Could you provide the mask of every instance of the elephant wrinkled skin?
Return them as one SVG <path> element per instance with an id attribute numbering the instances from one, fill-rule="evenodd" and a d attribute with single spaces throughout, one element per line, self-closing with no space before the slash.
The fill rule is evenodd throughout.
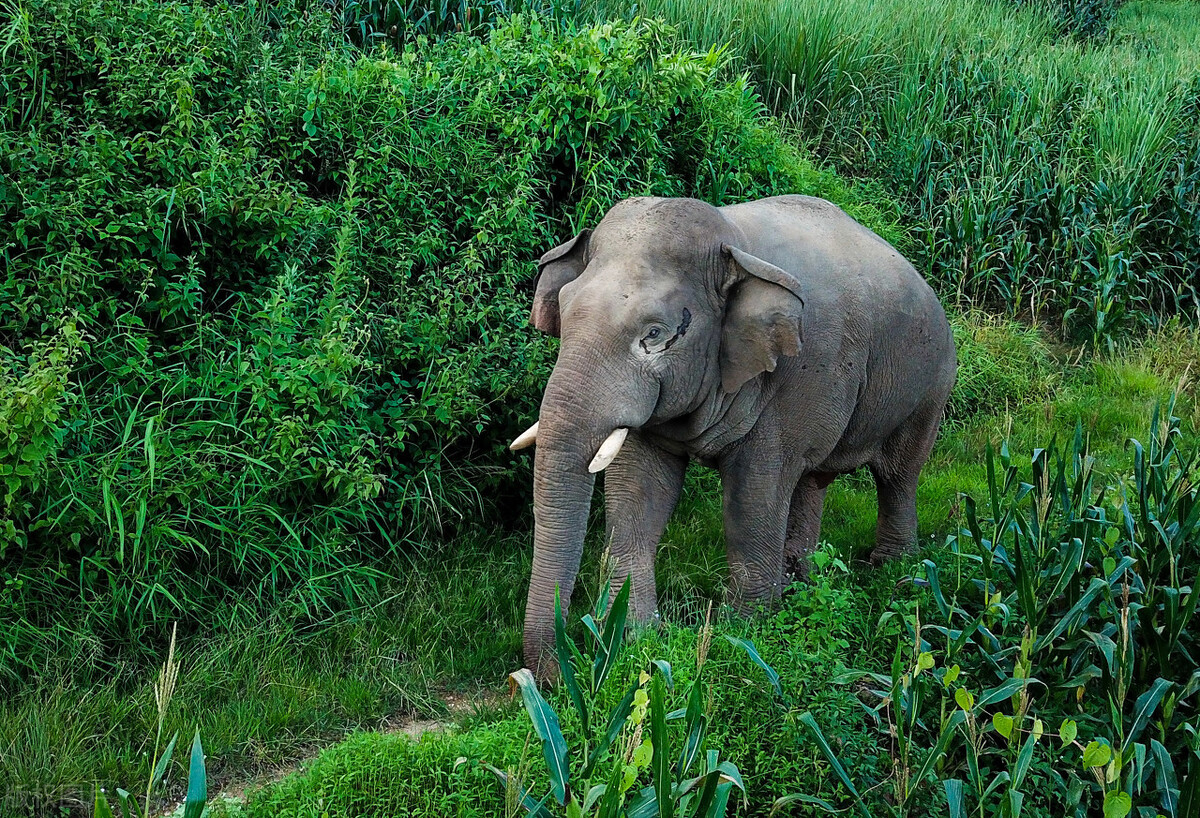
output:
<path id="1" fill-rule="evenodd" d="M 944 312 L 928 283 L 890 245 L 828 201 L 796 194 L 718 208 L 692 199 L 637 198 L 619 202 L 596 226 L 543 255 L 530 319 L 539 329 L 562 338 L 558 359 L 545 389 L 537 425 L 518 442 L 522 447 L 536 440 L 534 471 L 534 557 L 524 631 L 525 661 L 541 679 L 554 676 L 554 588 L 568 604 L 580 563 L 595 474 L 606 466 L 606 518 L 616 586 L 632 577 L 631 618 L 642 623 L 657 621 L 654 555 L 691 459 L 718 468 L 722 478 L 730 602 L 742 609 L 779 597 L 787 572 L 800 572 L 817 541 L 825 490 L 834 476 L 868 466 L 876 482 L 879 507 L 874 561 L 902 553 L 916 543 L 915 492 L 918 476 L 934 442 L 956 371 L 954 340 Z"/>

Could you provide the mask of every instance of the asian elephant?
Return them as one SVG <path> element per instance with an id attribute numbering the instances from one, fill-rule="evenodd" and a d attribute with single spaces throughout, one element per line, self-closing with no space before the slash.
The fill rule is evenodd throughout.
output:
<path id="1" fill-rule="evenodd" d="M 530 321 L 540 330 L 562 338 L 557 361 L 546 386 L 537 423 L 513 443 L 514 450 L 536 443 L 534 467 L 534 553 L 524 632 L 525 661 L 542 679 L 554 677 L 554 601 L 556 585 L 566 607 L 579 569 L 595 474 L 605 468 L 606 520 L 615 587 L 631 576 L 630 618 L 645 623 L 658 620 L 654 552 L 679 496 L 689 459 L 718 468 L 722 481 L 730 601 L 740 609 L 778 598 L 787 570 L 800 570 L 818 538 L 824 494 L 834 476 L 868 466 L 878 489 L 878 519 L 873 561 L 913 548 L 917 532 L 915 496 L 918 475 L 933 445 L 956 372 L 955 346 L 946 315 L 929 285 L 894 248 L 827 200 L 791 194 L 719 208 L 694 199 L 634 198 L 617 203 L 592 231 L 586 230 L 541 257 Z"/>

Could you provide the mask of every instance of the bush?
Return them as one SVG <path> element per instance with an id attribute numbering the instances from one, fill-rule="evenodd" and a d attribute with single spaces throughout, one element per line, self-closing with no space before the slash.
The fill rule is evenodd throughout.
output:
<path id="1" fill-rule="evenodd" d="M 537 17 L 513 17 L 482 40 L 463 36 L 364 54 L 348 47 L 326 12 L 287 3 L 272 5 L 29 0 L 13 7 L 0 73 L 0 131 L 3 135 L 0 241 L 7 273 L 0 285 L 0 466 L 6 479 L 0 547 L 0 679 L 10 682 L 57 650 L 85 643 L 103 657 L 114 643 L 137 648 L 151 622 L 199 623 L 218 598 L 237 598 L 248 613 L 287 597 L 309 615 L 369 598 L 391 554 L 526 496 L 529 466 L 502 446 L 533 417 L 555 346 L 526 325 L 534 257 L 629 194 L 694 195 L 718 203 L 798 190 L 834 198 L 887 234 L 876 210 L 850 202 L 846 187 L 807 164 L 768 121 L 746 79 L 728 72 L 723 54 L 672 51 L 670 30 L 652 22 L 620 23 L 560 35 Z"/>

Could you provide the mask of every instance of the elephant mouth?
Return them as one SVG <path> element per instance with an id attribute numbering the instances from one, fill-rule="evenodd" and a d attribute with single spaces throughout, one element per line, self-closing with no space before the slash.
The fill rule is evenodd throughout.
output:
<path id="1" fill-rule="evenodd" d="M 629 432 L 628 427 L 618 427 L 606 437 L 599 447 L 595 455 L 588 465 L 588 471 L 593 474 L 604 470 L 616 457 L 620 451 Z M 511 443 L 509 448 L 514 451 L 526 448 L 536 443 L 540 420 L 520 435 Z"/>

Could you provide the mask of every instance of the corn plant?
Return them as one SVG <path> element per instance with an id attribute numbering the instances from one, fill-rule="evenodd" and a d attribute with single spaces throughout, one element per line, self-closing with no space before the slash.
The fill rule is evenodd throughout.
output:
<path id="1" fill-rule="evenodd" d="M 562 814 L 573 818 L 655 818 L 720 818 L 725 815 L 733 788 L 746 792 L 741 776 L 735 764 L 720 759 L 719 750 L 705 748 L 708 723 L 701 675 L 712 627 L 706 624 L 697 659 L 696 673 L 686 693 L 684 706 L 668 712 L 667 697 L 674 687 L 670 664 L 658 659 L 639 672 L 615 707 L 608 714 L 597 711 L 597 697 L 624 650 L 630 584 L 628 577 L 609 605 L 610 586 L 606 583 L 593 612 L 582 617 L 587 634 L 583 651 L 567 635 L 561 603 L 557 596 L 555 629 L 558 664 L 563 686 L 581 729 L 573 747 L 565 739 L 556 710 L 543 697 L 531 672 L 524 668 L 510 675 L 510 687 L 519 691 L 543 751 L 550 780 L 550 791 L 538 801 L 511 772 L 485 765 L 515 797 L 525 814 L 539 818 Z M 683 721 L 682 740 L 673 752 L 668 722 Z M 634 785 L 646 774 L 650 783 L 640 789 Z"/>
<path id="2" fill-rule="evenodd" d="M 1042 812 L 1051 801 L 1057 814 L 1184 818 L 1200 814 L 1200 666 L 1193 623 L 1200 586 L 1200 509 L 1193 474 L 1197 454 L 1183 451 L 1173 400 L 1153 413 L 1147 445 L 1132 439 L 1130 475 L 1100 488 L 1081 426 L 1067 445 L 1034 450 L 1026 479 L 1005 444 L 985 454 L 989 490 L 984 509 L 964 497 L 966 527 L 939 559 L 926 559 L 914 582 L 928 588 L 928 604 L 909 617 L 889 673 L 851 671 L 838 681 L 863 685 L 869 712 L 892 759 L 889 800 L 870 805 L 809 712 L 798 716 L 863 814 L 876 810 L 895 816 L 927 814 L 936 800 L 954 816 L 1017 818 Z M 777 806 L 799 801 L 834 811 L 834 805 L 804 793 L 781 799 Z"/>

